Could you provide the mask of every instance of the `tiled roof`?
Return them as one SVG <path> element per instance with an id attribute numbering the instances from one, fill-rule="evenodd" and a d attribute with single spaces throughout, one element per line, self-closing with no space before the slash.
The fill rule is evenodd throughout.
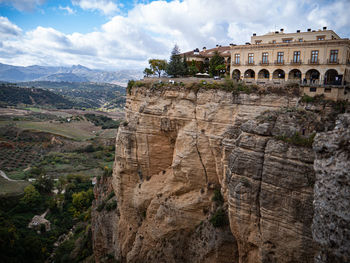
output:
<path id="1" fill-rule="evenodd" d="M 214 55 L 216 51 L 219 52 L 220 55 L 224 57 L 227 57 L 231 55 L 229 51 L 230 51 L 230 46 L 221 46 L 213 48 L 210 49 L 202 50 L 198 52 L 194 52 L 196 51 L 194 50 L 180 54 L 183 56 L 186 55 L 186 57 L 196 57 L 207 58 L 214 56 Z"/>

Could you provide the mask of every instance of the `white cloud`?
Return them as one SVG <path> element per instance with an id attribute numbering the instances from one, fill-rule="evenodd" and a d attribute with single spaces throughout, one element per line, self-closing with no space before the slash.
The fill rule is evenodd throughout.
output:
<path id="1" fill-rule="evenodd" d="M 60 65 L 81 64 L 89 67 L 110 69 L 133 68 L 141 68 L 146 66 L 149 58 L 168 58 L 175 43 L 179 45 L 182 51 L 205 47 L 210 48 L 217 44 L 226 45 L 230 43 L 242 44 L 249 41 L 252 33 L 263 34 L 276 29 L 284 28 L 286 32 L 294 32 L 298 29 L 304 31 L 308 28 L 317 29 L 325 26 L 336 31 L 342 37 L 350 37 L 350 17 L 347 13 L 350 8 L 350 2 L 346 0 L 338 0 L 333 2 L 319 1 L 315 2 L 310 0 L 288 0 L 284 1 L 268 0 L 223 0 L 219 1 L 205 0 L 184 0 L 171 2 L 159 1 L 137 4 L 125 15 L 116 15 L 98 29 L 86 34 L 77 33 L 69 34 L 64 34 L 52 28 L 39 27 L 29 32 L 21 33 L 19 28 L 8 21 L 4 20 L 10 30 L 4 30 L 10 38 L 1 35 L 0 58 L 2 63 L 29 65 L 35 64 L 52 65 Z"/>
<path id="2" fill-rule="evenodd" d="M 74 0 L 72 1 L 73 5 L 81 6 L 80 7 L 84 10 L 91 10 L 96 11 L 94 10 L 100 11 L 106 15 L 109 15 L 115 13 L 120 10 L 119 9 L 118 6 L 113 2 L 115 1 L 107 0 Z"/>
<path id="3" fill-rule="evenodd" d="M 11 5 L 20 11 L 30 11 L 34 9 L 37 5 L 41 5 L 47 1 L 45 0 L 0 0 L 0 3 L 4 3 L 10 5 Z"/>
<path id="4" fill-rule="evenodd" d="M 71 15 L 76 13 L 75 10 L 74 10 L 68 6 L 64 7 L 60 6 L 59 7 L 58 6 L 59 10 L 63 10 L 67 12 L 67 13 Z"/>
<path id="5" fill-rule="evenodd" d="M 22 30 L 16 25 L 12 23 L 8 20 L 8 18 L 0 16 L 0 40 L 5 39 L 9 37 L 12 37 L 20 35 Z"/>

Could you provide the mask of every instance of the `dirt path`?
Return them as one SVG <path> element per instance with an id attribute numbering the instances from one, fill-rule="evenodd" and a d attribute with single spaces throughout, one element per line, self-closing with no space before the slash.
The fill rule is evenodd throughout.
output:
<path id="1" fill-rule="evenodd" d="M 17 181 L 25 181 L 23 180 L 15 180 L 8 178 L 6 174 L 1 170 L 0 171 L 0 176 L 1 176 L 7 180 L 10 181 L 14 182 Z"/>

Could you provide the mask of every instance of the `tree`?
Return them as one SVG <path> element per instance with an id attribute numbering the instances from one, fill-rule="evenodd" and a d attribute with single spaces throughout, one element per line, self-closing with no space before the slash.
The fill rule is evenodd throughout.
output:
<path id="1" fill-rule="evenodd" d="M 224 67 L 225 62 L 224 58 L 216 51 L 213 57 L 210 59 L 209 64 L 209 74 L 213 76 L 213 75 L 217 75 L 219 71 L 220 70 L 218 66 L 219 66 L 223 65 Z"/>
<path id="2" fill-rule="evenodd" d="M 51 177 L 49 176 L 44 175 L 40 175 L 37 179 L 34 185 L 39 192 L 42 193 L 51 193 L 52 189 L 53 189 L 54 183 Z"/>
<path id="3" fill-rule="evenodd" d="M 187 62 L 186 54 L 184 54 L 183 61 L 184 70 L 183 75 L 188 75 L 189 74 L 189 70 Z"/>
<path id="4" fill-rule="evenodd" d="M 171 75 L 175 77 L 179 76 L 183 76 L 185 73 L 184 63 L 183 62 L 180 53 L 179 47 L 176 45 L 175 45 L 171 53 L 170 62 L 169 60 L 168 66 L 166 71 L 168 75 Z"/>
<path id="5" fill-rule="evenodd" d="M 150 77 L 149 76 L 154 74 L 155 73 L 151 70 L 153 69 L 147 68 L 145 68 L 143 72 L 143 73 L 146 77 Z"/>
<path id="6" fill-rule="evenodd" d="M 162 72 L 166 70 L 167 64 L 166 60 L 154 59 L 150 59 L 149 62 L 150 68 L 153 73 L 151 74 L 155 73 L 160 77 Z"/>
<path id="7" fill-rule="evenodd" d="M 192 62 L 191 66 L 189 66 L 188 70 L 190 75 L 195 76 L 199 71 L 194 60 L 192 60 Z"/>
<path id="8" fill-rule="evenodd" d="M 28 185 L 24 190 L 24 195 L 21 199 L 21 203 L 22 201 L 26 206 L 31 207 L 35 207 L 39 205 L 41 201 L 41 196 L 40 194 L 33 185 Z"/>

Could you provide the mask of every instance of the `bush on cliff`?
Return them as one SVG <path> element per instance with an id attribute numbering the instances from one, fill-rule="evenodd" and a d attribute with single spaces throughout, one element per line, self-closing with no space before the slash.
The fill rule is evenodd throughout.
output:
<path id="1" fill-rule="evenodd" d="M 219 208 L 212 216 L 209 220 L 210 223 L 215 227 L 222 227 L 228 225 L 229 221 L 226 212 L 221 208 Z"/>

